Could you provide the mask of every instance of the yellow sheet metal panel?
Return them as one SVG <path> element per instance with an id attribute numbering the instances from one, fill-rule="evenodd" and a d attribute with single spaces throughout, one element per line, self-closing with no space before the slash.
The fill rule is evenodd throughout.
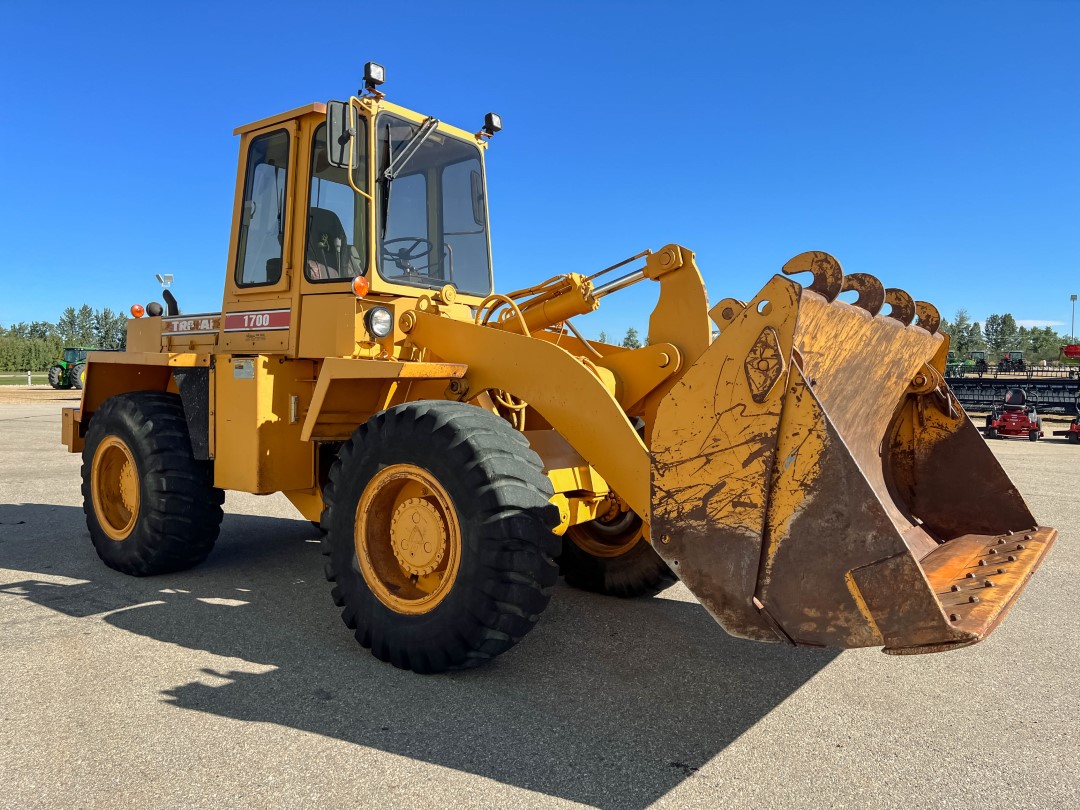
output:
<path id="1" fill-rule="evenodd" d="M 442 398 L 421 395 L 421 386 L 413 387 L 413 382 L 460 379 L 468 368 L 464 364 L 419 362 L 404 362 L 358 358 L 327 358 L 321 365 L 311 402 L 305 417 L 302 433 L 303 440 L 347 438 L 355 428 L 373 414 L 399 402 L 425 398 Z M 399 387 L 398 380 L 406 382 L 404 388 Z M 442 392 L 425 390 L 428 395 Z"/>
<path id="2" fill-rule="evenodd" d="M 161 348 L 161 336 L 162 324 L 160 318 L 146 317 L 136 319 L 131 317 L 127 322 L 127 329 L 126 348 L 127 352 L 159 352 Z"/>
<path id="3" fill-rule="evenodd" d="M 80 434 L 80 408 L 66 407 L 62 409 L 62 442 L 70 453 L 77 453 L 82 451 L 84 443 L 83 438 Z"/>
<path id="4" fill-rule="evenodd" d="M 315 366 L 311 361 L 286 359 L 274 356 L 233 356 L 219 357 L 215 371 L 215 485 L 223 488 L 262 494 L 314 487 L 314 446 L 301 439 L 302 417 L 311 402 Z M 293 408 L 291 397 L 296 397 L 297 421 L 291 421 Z"/>
<path id="5" fill-rule="evenodd" d="M 169 356 L 160 354 L 130 354 L 118 353 L 92 353 L 88 356 L 87 375 L 81 402 L 81 409 L 85 419 L 94 413 L 107 398 L 134 391 L 167 391 L 172 378 L 172 373 L 168 363 Z"/>
<path id="6" fill-rule="evenodd" d="M 350 357 L 356 352 L 358 342 L 365 334 L 358 298 L 350 294 L 337 294 L 307 295 L 303 297 L 301 305 L 302 319 L 300 324 L 298 356 L 318 359 L 336 357 Z"/>
<path id="7" fill-rule="evenodd" d="M 187 367 L 209 366 L 211 357 L 210 353 L 169 353 L 158 350 L 150 351 L 135 351 L 130 349 L 123 352 L 88 352 L 87 362 L 94 365 L 160 366 Z"/>
<path id="8" fill-rule="evenodd" d="M 284 494 L 305 519 L 316 522 L 320 521 L 324 505 L 321 490 L 316 487 L 311 489 L 285 491 Z"/>

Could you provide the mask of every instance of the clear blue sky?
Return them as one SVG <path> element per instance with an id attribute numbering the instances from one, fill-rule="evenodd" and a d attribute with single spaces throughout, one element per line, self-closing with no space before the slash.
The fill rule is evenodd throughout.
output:
<path id="1" fill-rule="evenodd" d="M 696 251 L 711 297 L 750 297 L 790 256 L 807 249 L 828 250 L 850 271 L 866 271 L 939 305 L 946 317 L 965 305 L 974 319 L 1009 310 L 1019 321 L 1057 321 L 1068 332 L 1069 296 L 1080 287 L 1080 3 L 1061 0 L 1010 2 L 468 3 L 5 3 L 0 63 L 3 159 L 0 163 L 0 323 L 58 317 L 63 306 L 85 302 L 119 309 L 156 297 L 155 273 L 172 272 L 185 311 L 219 309 L 238 149 L 233 127 L 311 101 L 343 96 L 357 88 L 366 59 L 387 65 L 389 99 L 469 129 L 478 128 L 486 111 L 499 111 L 506 123 L 488 153 L 497 288 L 517 288 L 562 271 L 590 272 L 646 248 L 677 241 Z M 656 288 L 648 284 L 606 299 L 600 312 L 580 324 L 589 335 L 645 326 Z"/>

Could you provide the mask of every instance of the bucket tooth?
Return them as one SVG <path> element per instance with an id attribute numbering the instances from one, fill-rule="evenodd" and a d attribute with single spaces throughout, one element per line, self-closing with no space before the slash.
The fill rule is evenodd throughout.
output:
<path id="1" fill-rule="evenodd" d="M 858 297 L 854 305 L 867 311 L 872 315 L 877 315 L 883 307 L 885 300 L 885 290 L 880 280 L 870 274 L 860 273 L 852 273 L 844 275 L 843 292 L 854 291 L 858 293 Z"/>
<path id="2" fill-rule="evenodd" d="M 926 330 L 934 335 L 938 330 L 941 320 L 939 311 L 934 305 L 924 301 L 915 301 L 917 317 L 916 325 Z"/>
<path id="3" fill-rule="evenodd" d="M 916 313 L 915 300 L 905 291 L 898 288 L 885 288 L 885 303 L 891 304 L 891 310 L 888 316 L 901 322 L 906 326 L 911 324 L 915 317 Z"/>
<path id="4" fill-rule="evenodd" d="M 808 288 L 823 296 L 829 302 L 834 301 L 843 289 L 844 279 L 844 273 L 838 260 L 828 253 L 821 251 L 808 251 L 791 258 L 782 268 L 782 272 L 787 275 L 793 275 L 802 272 L 809 272 L 813 274 L 814 281 Z"/>

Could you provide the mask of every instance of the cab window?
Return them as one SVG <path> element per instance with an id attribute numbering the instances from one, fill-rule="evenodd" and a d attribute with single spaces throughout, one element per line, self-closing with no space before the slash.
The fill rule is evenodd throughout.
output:
<path id="1" fill-rule="evenodd" d="M 376 121 L 376 147 L 378 151 L 378 183 L 375 190 L 379 246 L 378 267 L 383 278 L 398 284 L 437 289 L 449 284 L 462 293 L 484 296 L 491 291 L 491 268 L 481 154 L 477 143 L 460 139 L 438 129 L 426 132 L 424 126 L 383 112 Z"/>
<path id="2" fill-rule="evenodd" d="M 285 223 L 284 218 L 289 150 L 289 135 L 285 129 L 255 137 L 249 145 L 241 212 L 236 272 L 236 283 L 240 286 L 252 286 L 274 284 L 280 280 L 282 269 L 282 257 Z"/>
<path id="3" fill-rule="evenodd" d="M 347 170 L 331 166 L 327 160 L 326 125 L 322 124 L 316 130 L 313 141 L 310 190 L 305 242 L 305 277 L 312 282 L 327 282 L 347 280 L 367 272 L 367 219 L 368 206 L 365 199 L 356 193 L 348 183 Z M 360 146 L 359 165 L 354 168 L 354 182 L 363 191 L 367 184 L 366 143 L 366 120 L 360 117 L 357 141 Z"/>

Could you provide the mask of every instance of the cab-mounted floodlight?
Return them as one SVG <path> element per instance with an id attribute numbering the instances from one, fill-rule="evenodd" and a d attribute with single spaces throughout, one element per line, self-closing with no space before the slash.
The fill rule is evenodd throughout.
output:
<path id="1" fill-rule="evenodd" d="M 364 70 L 364 82 L 367 89 L 372 90 L 377 86 L 382 85 L 385 81 L 385 69 L 382 65 L 372 62 L 366 62 Z"/>

